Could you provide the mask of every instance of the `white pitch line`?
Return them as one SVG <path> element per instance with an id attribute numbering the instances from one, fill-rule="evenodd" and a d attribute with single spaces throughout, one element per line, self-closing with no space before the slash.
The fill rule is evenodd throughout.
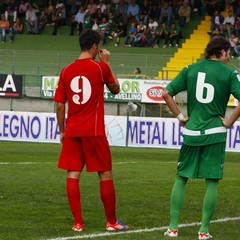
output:
<path id="1" fill-rule="evenodd" d="M 54 164 L 57 162 L 0 162 L 0 165 L 22 165 L 39 164 Z M 172 163 L 177 164 L 177 162 L 171 162 L 173 161 L 165 162 L 140 162 L 134 161 L 132 162 L 114 162 L 112 163 L 117 165 L 126 164 L 167 164 Z"/>
<path id="2" fill-rule="evenodd" d="M 51 164 L 56 162 L 0 162 L 0 165 L 23 165 L 38 164 Z"/>
<path id="3" fill-rule="evenodd" d="M 86 239 L 102 237 L 106 237 L 110 236 L 127 234 L 138 233 L 149 232 L 160 231 L 168 229 L 168 226 L 162 226 L 164 227 L 148 228 L 135 230 L 131 230 L 119 232 L 108 232 L 96 234 L 88 234 L 75 236 L 69 237 L 60 237 L 48 239 L 46 240 L 63 240 L 82 239 Z M 213 220 L 212 219 L 211 223 L 219 223 L 231 221 L 236 221 L 240 220 L 240 217 L 236 217 L 232 218 L 229 217 L 225 218 Z M 183 224 L 179 224 L 179 228 L 191 227 L 194 226 L 200 226 L 201 224 L 201 222 L 193 222 L 195 223 Z"/>

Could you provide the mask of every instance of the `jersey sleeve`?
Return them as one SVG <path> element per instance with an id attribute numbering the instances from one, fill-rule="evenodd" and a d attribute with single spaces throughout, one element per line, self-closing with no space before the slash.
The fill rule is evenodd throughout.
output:
<path id="1" fill-rule="evenodd" d="M 240 100 L 240 76 L 239 72 L 237 72 L 236 70 L 231 73 L 231 78 L 232 82 L 231 80 L 230 90 L 231 94 L 238 100 Z"/>
<path id="2" fill-rule="evenodd" d="M 66 89 L 64 88 L 63 77 L 63 69 L 62 72 L 60 74 L 58 84 L 56 88 L 55 94 L 54 96 L 54 100 L 55 102 L 59 102 L 66 103 L 67 99 Z"/>
<path id="3" fill-rule="evenodd" d="M 166 89 L 171 96 L 174 96 L 180 92 L 186 90 L 187 85 L 186 83 L 188 67 L 185 67 L 171 82 L 171 83 L 167 85 Z"/>
<path id="4" fill-rule="evenodd" d="M 100 64 L 102 71 L 103 79 L 105 84 L 110 84 L 115 82 L 115 78 L 111 69 L 109 65 L 103 62 L 100 62 Z"/>

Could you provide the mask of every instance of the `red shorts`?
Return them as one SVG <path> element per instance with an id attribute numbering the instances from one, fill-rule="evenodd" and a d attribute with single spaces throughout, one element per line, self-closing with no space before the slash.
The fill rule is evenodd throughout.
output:
<path id="1" fill-rule="evenodd" d="M 58 167 L 63 169 L 75 171 L 82 171 L 86 163 L 86 168 L 87 172 L 91 172 L 110 171 L 112 170 L 112 162 L 108 139 L 104 136 L 90 137 L 68 138 L 64 138 L 58 164 Z"/>

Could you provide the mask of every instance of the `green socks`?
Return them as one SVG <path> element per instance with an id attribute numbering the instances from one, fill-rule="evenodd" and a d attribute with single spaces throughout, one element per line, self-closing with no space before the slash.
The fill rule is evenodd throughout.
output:
<path id="1" fill-rule="evenodd" d="M 202 224 L 200 228 L 200 232 L 204 233 L 208 233 L 209 231 L 209 225 L 216 207 L 218 191 L 218 180 L 212 179 L 206 179 L 206 190 L 202 208 Z M 174 184 L 171 195 L 170 208 L 170 227 L 171 231 L 173 229 L 177 230 L 178 228 L 178 224 L 180 212 L 183 206 L 185 193 L 185 186 L 188 180 L 188 178 L 177 176 L 177 177 Z"/>
<path id="2" fill-rule="evenodd" d="M 181 208 L 182 209 L 184 201 L 185 190 L 185 186 L 187 182 L 188 179 L 183 177 L 177 176 L 172 191 L 170 205 L 170 229 L 178 229 L 178 223 L 180 212 Z"/>
<path id="3" fill-rule="evenodd" d="M 218 180 L 214 180 L 206 179 L 206 190 L 204 199 L 203 203 L 202 212 L 202 224 L 199 231 L 203 233 L 208 233 L 209 231 L 209 225 L 216 207 L 218 192 Z"/>

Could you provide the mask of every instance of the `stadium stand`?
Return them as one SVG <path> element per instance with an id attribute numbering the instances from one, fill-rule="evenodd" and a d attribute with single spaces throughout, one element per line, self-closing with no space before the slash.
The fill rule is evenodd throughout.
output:
<path id="1" fill-rule="evenodd" d="M 168 79 L 170 80 L 174 78 L 182 68 L 188 64 L 194 63 L 198 60 L 203 57 L 204 52 L 206 45 L 208 42 L 210 38 L 208 34 L 206 33 L 209 31 L 210 25 L 210 19 L 209 17 L 205 17 L 205 18 L 193 32 L 190 36 L 190 38 L 186 40 L 174 55 L 167 63 L 166 65 L 167 66 L 162 68 L 162 71 L 160 71 L 157 78 L 160 79 Z"/>
<path id="2" fill-rule="evenodd" d="M 158 76 L 154 79 L 165 79 L 172 80 L 179 72 L 183 67 L 189 64 L 197 62 L 200 59 L 204 57 L 204 54 L 205 48 L 209 40 L 210 40 L 209 31 L 211 23 L 211 17 L 209 16 L 205 16 L 201 21 L 200 23 L 190 36 L 182 45 L 174 55 L 166 64 L 167 65 L 160 70 L 162 71 L 159 71 Z M 228 14 L 228 10 L 232 10 L 232 6 L 228 4 L 227 4 L 225 9 L 222 13 L 221 11 L 222 16 L 226 17 Z"/>

